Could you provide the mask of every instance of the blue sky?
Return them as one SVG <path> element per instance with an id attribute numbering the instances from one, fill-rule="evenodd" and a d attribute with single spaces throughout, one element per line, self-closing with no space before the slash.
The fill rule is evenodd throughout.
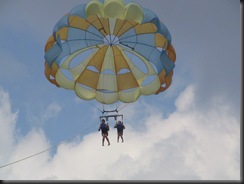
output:
<path id="1" fill-rule="evenodd" d="M 240 2 L 236 0 L 154 0 L 150 1 L 138 0 L 136 2 L 154 11 L 166 25 L 172 35 L 172 42 L 177 54 L 172 84 L 168 90 L 161 94 L 142 97 L 135 103 L 127 105 L 119 104 L 123 115 L 126 128 L 124 135 L 126 141 L 122 144 L 116 142 L 116 131 L 112 128 L 109 135 L 111 146 L 101 146 L 101 136 L 97 129 L 99 125 L 99 120 L 101 105 L 95 101 L 84 101 L 80 99 L 71 91 L 56 87 L 47 81 L 44 74 L 44 49 L 46 41 L 51 34 L 54 26 L 61 17 L 75 6 L 90 1 L 66 0 L 37 1 L 25 0 L 18 1 L 8 0 L 0 0 L 0 112 L 0 166 L 47 149 L 66 139 L 81 133 L 75 140 L 65 142 L 53 150 L 10 166 L 0 169 L 0 179 L 55 179 L 80 180 L 84 179 L 93 180 L 175 180 L 183 179 L 188 180 L 240 180 L 240 134 L 241 80 L 241 49 Z M 114 122 L 109 122 L 112 127 Z"/>

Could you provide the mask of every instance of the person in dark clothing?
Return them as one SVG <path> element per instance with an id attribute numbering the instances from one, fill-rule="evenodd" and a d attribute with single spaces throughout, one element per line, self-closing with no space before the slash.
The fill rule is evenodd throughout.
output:
<path id="1" fill-rule="evenodd" d="M 105 124 L 105 120 L 103 119 L 102 118 L 102 122 L 99 127 L 98 131 L 102 130 L 101 131 L 101 134 L 103 138 L 102 139 L 102 146 L 104 146 L 104 140 L 106 139 L 108 143 L 108 147 L 110 144 L 110 142 L 108 138 L 109 125 L 107 124 Z"/>
<path id="2" fill-rule="evenodd" d="M 119 137 L 121 137 L 122 143 L 124 142 L 123 135 L 123 130 L 125 129 L 125 125 L 124 127 L 123 122 L 119 121 L 118 120 L 118 124 L 117 121 L 114 127 L 115 128 L 117 128 L 117 142 L 119 142 Z"/>

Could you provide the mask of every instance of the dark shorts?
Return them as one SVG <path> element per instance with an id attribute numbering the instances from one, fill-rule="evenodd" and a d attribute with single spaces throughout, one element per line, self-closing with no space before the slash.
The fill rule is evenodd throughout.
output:
<path id="1" fill-rule="evenodd" d="M 102 136 L 108 136 L 108 132 L 102 132 Z"/>
<path id="2" fill-rule="evenodd" d="M 118 135 L 121 136 L 123 135 L 123 131 L 118 131 Z"/>

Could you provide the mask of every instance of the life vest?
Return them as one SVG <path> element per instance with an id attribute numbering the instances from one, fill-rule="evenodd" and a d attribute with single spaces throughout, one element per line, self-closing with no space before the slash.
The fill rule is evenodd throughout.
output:
<path id="1" fill-rule="evenodd" d="M 101 128 L 102 132 L 104 132 L 108 131 L 108 128 L 106 124 L 101 124 Z"/>
<path id="2" fill-rule="evenodd" d="M 124 127 L 123 124 L 117 124 L 117 130 L 119 131 L 123 131 Z"/>

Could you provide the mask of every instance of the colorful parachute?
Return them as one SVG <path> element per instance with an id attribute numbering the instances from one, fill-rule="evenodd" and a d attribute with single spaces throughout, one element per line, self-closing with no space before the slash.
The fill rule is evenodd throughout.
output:
<path id="1" fill-rule="evenodd" d="M 174 65 L 176 57 L 175 51 L 171 43 L 171 36 L 168 30 L 153 11 L 142 7 L 137 3 L 120 0 L 94 0 L 87 4 L 82 4 L 75 7 L 67 14 L 62 17 L 54 27 L 53 34 L 48 40 L 45 47 L 45 75 L 49 81 L 59 87 L 72 90 L 82 99 L 87 100 L 95 99 L 99 102 L 105 104 L 111 104 L 119 100 L 126 103 L 134 102 L 142 95 L 146 95 L 157 94 L 165 90 L 171 85 Z"/>

